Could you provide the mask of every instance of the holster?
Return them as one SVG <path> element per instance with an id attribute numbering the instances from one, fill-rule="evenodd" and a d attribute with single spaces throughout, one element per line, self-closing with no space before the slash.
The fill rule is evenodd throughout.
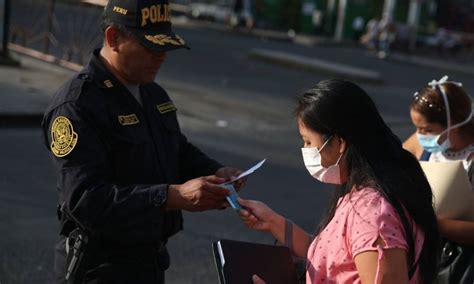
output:
<path id="1" fill-rule="evenodd" d="M 84 282 L 87 270 L 87 265 L 92 262 L 90 261 L 95 249 L 91 245 L 98 242 L 89 231 L 77 220 L 71 214 L 64 210 L 64 205 L 58 205 L 58 211 L 57 209 L 58 218 L 61 222 L 61 234 L 67 237 L 65 247 L 66 245 L 66 270 L 65 279 L 67 284 L 79 284 Z"/>
<path id="2" fill-rule="evenodd" d="M 66 241 L 66 250 L 67 254 L 66 259 L 66 273 L 65 277 L 66 283 L 71 284 L 76 284 L 83 283 L 86 273 L 87 269 L 86 264 L 91 262 L 89 260 L 93 251 L 91 248 L 91 239 L 89 235 L 80 228 L 77 228 L 71 231 Z"/>

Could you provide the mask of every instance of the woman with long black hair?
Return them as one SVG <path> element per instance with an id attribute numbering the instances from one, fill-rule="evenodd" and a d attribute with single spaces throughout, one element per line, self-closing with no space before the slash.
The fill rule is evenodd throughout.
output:
<path id="1" fill-rule="evenodd" d="M 417 160 L 407 151 L 403 149 L 400 141 L 384 122 L 375 105 L 365 91 L 351 82 L 333 79 L 321 82 L 300 97 L 296 111 L 299 130 L 304 143 L 302 152 L 305 165 L 311 175 L 323 182 L 337 185 L 331 203 L 316 232 L 315 238 L 277 213 L 261 202 L 242 199 L 238 200 L 244 208 L 239 214 L 249 228 L 270 232 L 279 241 L 289 246 L 295 255 L 307 259 L 306 283 L 431 283 L 435 277 L 437 268 L 439 234 L 432 205 L 432 192 Z M 254 276 L 254 283 L 264 283 L 264 279 Z"/>

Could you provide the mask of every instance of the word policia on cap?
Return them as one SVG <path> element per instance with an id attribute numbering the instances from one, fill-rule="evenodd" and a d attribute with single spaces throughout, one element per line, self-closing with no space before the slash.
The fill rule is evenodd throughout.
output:
<path id="1" fill-rule="evenodd" d="M 143 27 L 148 24 L 148 20 L 152 23 L 165 22 L 170 22 L 171 20 L 171 9 L 170 5 L 166 4 L 156 4 L 158 5 L 153 5 L 149 7 L 144 8 L 141 10 L 142 14 L 142 21 L 141 26 Z"/>

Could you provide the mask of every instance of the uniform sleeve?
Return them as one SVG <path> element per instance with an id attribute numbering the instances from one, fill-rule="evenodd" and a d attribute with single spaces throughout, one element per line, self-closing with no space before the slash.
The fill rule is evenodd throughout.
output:
<path id="1" fill-rule="evenodd" d="M 188 140 L 184 134 L 181 134 L 180 157 L 180 173 L 184 180 L 189 180 L 201 176 L 213 175 L 222 165 L 216 161 L 210 158 L 199 149 L 191 143 Z"/>
<path id="2" fill-rule="evenodd" d="M 136 185 L 124 186 L 113 183 L 111 160 L 107 153 L 107 145 L 91 116 L 74 103 L 66 103 L 46 115 L 43 124 L 43 129 L 46 143 L 52 155 L 57 171 L 57 186 L 60 193 L 60 201 L 65 204 L 63 208 L 75 217 L 86 228 L 97 230 L 107 230 L 113 232 L 118 232 L 130 227 L 143 226 L 155 227 L 159 214 L 163 213 L 167 195 L 167 185 L 163 184 L 153 185 L 138 184 Z"/>
<path id="3" fill-rule="evenodd" d="M 371 191 L 368 195 L 358 196 L 356 200 L 350 199 L 353 206 L 349 215 L 347 232 L 350 250 L 353 257 L 360 253 L 367 251 L 380 251 L 380 248 L 374 245 L 375 241 L 380 237 L 384 240 L 385 246 L 381 249 L 388 249 L 399 248 L 407 250 L 408 247 L 405 239 L 403 227 L 399 217 L 392 205 L 377 193 Z"/>

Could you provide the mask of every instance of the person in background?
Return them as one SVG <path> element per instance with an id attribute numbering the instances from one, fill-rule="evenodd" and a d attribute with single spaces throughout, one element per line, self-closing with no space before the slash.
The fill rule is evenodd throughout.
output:
<path id="1" fill-rule="evenodd" d="M 422 161 L 440 162 L 453 161 L 462 161 L 471 183 L 471 190 L 474 190 L 473 180 L 474 138 L 474 125 L 471 98 L 459 82 L 447 81 L 449 77 L 445 76 L 438 81 L 434 80 L 416 94 L 410 108 L 410 113 L 412 121 L 416 128 L 416 133 L 404 142 L 404 147 Z M 473 283 L 474 279 L 474 222 L 466 220 L 458 220 L 445 218 L 440 216 L 438 222 L 440 233 L 444 239 L 439 272 L 436 283 L 443 284 Z"/>
<path id="2" fill-rule="evenodd" d="M 447 81 L 449 77 L 445 76 L 438 81 L 434 80 L 414 95 L 410 108 L 410 115 L 413 124 L 416 128 L 416 132 L 404 142 L 403 147 L 412 153 L 418 160 L 435 162 L 454 161 L 462 161 L 471 183 L 471 189 L 474 190 L 474 122 L 471 98 L 459 82 Z M 441 235 L 447 239 L 463 245 L 469 245 L 474 246 L 474 222 L 438 218 L 438 223 Z"/>
<path id="3" fill-rule="evenodd" d="M 308 90 L 300 97 L 296 111 L 298 127 L 304 144 L 302 150 L 303 161 L 310 175 L 322 182 L 336 185 L 332 201 L 316 232 L 315 238 L 261 202 L 252 200 L 238 199 L 243 208 L 240 213 L 241 219 L 250 228 L 271 233 L 278 241 L 289 246 L 294 255 L 307 259 L 306 283 L 432 283 L 437 273 L 438 247 L 439 236 L 432 201 L 432 194 L 428 183 L 417 160 L 407 151 L 402 148 L 402 144 L 382 119 L 374 103 L 364 90 L 351 82 L 335 79 L 320 82 L 313 88 Z M 254 283 L 266 283 L 256 275 L 253 276 Z M 313 210 L 308 207 L 308 215 Z"/>
<path id="4" fill-rule="evenodd" d="M 367 22 L 366 29 L 366 34 L 364 34 L 361 38 L 361 43 L 366 46 L 369 51 L 374 51 L 378 49 L 378 44 L 380 29 L 380 17 L 376 16 Z"/>
<path id="5" fill-rule="evenodd" d="M 230 20 L 230 23 L 232 27 L 237 27 L 242 25 L 249 29 L 253 28 L 254 24 L 254 20 L 252 12 L 252 1 L 250 0 L 235 0 L 233 6 L 233 13 Z"/>
<path id="6" fill-rule="evenodd" d="M 396 38 L 396 27 L 395 23 L 387 18 L 384 18 L 379 24 L 379 34 L 378 38 L 377 55 L 380 59 L 385 59 L 389 54 L 392 45 Z"/>

